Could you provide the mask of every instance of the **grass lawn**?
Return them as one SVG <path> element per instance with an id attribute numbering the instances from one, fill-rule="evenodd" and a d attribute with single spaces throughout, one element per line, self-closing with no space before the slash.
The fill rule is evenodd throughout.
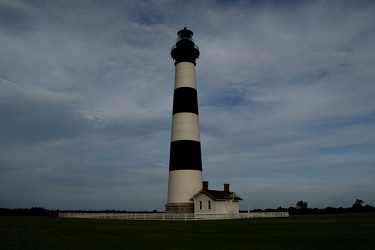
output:
<path id="1" fill-rule="evenodd" d="M 320 215 L 293 216 L 286 218 L 274 218 L 208 221 L 141 221 L 57 218 L 33 217 L 0 217 L 0 249 L 375 249 L 375 213 L 363 213 L 361 214 Z"/>

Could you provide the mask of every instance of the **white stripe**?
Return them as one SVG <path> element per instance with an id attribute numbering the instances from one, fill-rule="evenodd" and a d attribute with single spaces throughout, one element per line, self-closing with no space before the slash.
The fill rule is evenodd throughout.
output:
<path id="1" fill-rule="evenodd" d="M 176 89 L 182 87 L 190 87 L 196 89 L 195 69 L 195 65 L 193 63 L 187 62 L 179 62 L 175 67 L 175 81 L 174 88 Z"/>
<path id="2" fill-rule="evenodd" d="M 172 123 L 171 142 L 179 140 L 189 140 L 200 141 L 199 117 L 197 114 L 187 112 L 183 112 L 181 113 L 177 113 L 173 115 L 172 119 Z"/>
<path id="3" fill-rule="evenodd" d="M 189 200 L 195 194 L 202 189 L 202 172 L 197 170 L 177 170 L 169 172 L 168 195 L 168 203 L 179 203 L 190 202 Z"/>

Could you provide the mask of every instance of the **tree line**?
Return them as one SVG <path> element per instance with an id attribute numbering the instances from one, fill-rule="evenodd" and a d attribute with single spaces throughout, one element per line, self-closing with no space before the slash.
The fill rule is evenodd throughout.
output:
<path id="1" fill-rule="evenodd" d="M 279 207 L 275 209 L 253 209 L 252 212 L 289 212 L 290 215 L 314 214 L 325 214 L 348 213 L 371 212 L 375 212 L 375 207 L 370 205 L 363 205 L 364 201 L 361 199 L 356 199 L 352 206 L 347 208 L 340 207 L 338 208 L 333 207 L 329 206 L 325 208 L 309 208 L 307 202 L 301 200 L 296 203 L 296 205 L 288 208 Z M 242 212 L 246 212 L 248 211 L 244 211 Z"/>
<path id="2" fill-rule="evenodd" d="M 59 210 L 50 210 L 40 207 L 33 207 L 31 208 L 22 208 L 12 209 L 4 208 L 0 208 L 0 216 L 47 216 L 49 217 L 54 216 L 58 216 Z"/>
<path id="3" fill-rule="evenodd" d="M 341 208 L 343 207 L 336 208 L 331 206 L 324 208 L 309 208 L 307 202 L 301 200 L 296 203 L 296 205 L 288 208 L 279 207 L 275 209 L 267 208 L 269 209 L 254 209 L 250 212 L 289 212 L 290 215 L 315 214 L 324 214 L 347 213 L 371 212 L 375 212 L 375 207 L 368 205 L 363 205 L 364 201 L 361 199 L 356 199 L 352 206 L 347 208 Z M 39 216 L 54 217 L 58 217 L 60 212 L 79 212 L 102 213 L 158 213 L 158 210 L 146 211 L 137 211 L 115 210 L 65 210 L 63 211 L 46 209 L 42 207 L 33 207 L 31 208 L 20 208 L 14 209 L 4 208 L 0 208 L 0 216 Z M 249 211 L 239 211 L 244 213 Z"/>
<path id="4" fill-rule="evenodd" d="M 38 216 L 55 217 L 59 217 L 59 213 L 61 212 L 80 213 L 132 213 L 158 213 L 158 211 L 157 210 L 147 211 L 138 211 L 116 210 L 64 210 L 56 210 L 46 209 L 42 207 L 33 207 L 31 208 L 20 208 L 14 209 L 4 208 L 0 208 L 0 216 Z"/>

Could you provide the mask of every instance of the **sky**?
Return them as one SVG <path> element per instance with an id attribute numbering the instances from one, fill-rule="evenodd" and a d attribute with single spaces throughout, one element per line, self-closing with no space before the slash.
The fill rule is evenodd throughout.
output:
<path id="1" fill-rule="evenodd" d="M 311 208 L 350 207 L 356 199 L 362 199 L 364 203 L 375 206 L 375 1 L 225 1 L 221 0 L 193 1 L 173 0 L 113 1 L 76 0 L 36 1 L 0 0 L 0 207 L 7 208 L 41 207 L 64 210 L 68 209 L 164 210 L 167 198 L 174 76 L 174 63 L 169 53 L 177 38 L 177 31 L 185 26 L 194 32 L 193 38 L 201 53 L 196 68 L 203 169 L 203 179 L 209 181 L 209 188 L 221 190 L 224 183 L 230 183 L 231 190 L 241 197 L 240 210 L 291 207 L 303 199 Z"/>

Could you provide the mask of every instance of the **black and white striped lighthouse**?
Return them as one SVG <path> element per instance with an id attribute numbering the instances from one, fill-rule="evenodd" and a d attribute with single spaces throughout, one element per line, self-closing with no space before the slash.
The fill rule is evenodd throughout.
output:
<path id="1" fill-rule="evenodd" d="M 166 205 L 166 213 L 190 213 L 194 212 L 193 202 L 189 200 L 192 196 L 202 189 L 202 166 L 200 136 L 199 123 L 197 94 L 195 72 L 196 59 L 198 58 L 200 53 L 192 38 L 193 32 L 185 28 L 177 33 L 178 37 L 176 43 L 172 48 L 171 55 L 175 62 L 175 73 L 171 136 L 169 174 L 168 191 L 168 202 Z"/>

